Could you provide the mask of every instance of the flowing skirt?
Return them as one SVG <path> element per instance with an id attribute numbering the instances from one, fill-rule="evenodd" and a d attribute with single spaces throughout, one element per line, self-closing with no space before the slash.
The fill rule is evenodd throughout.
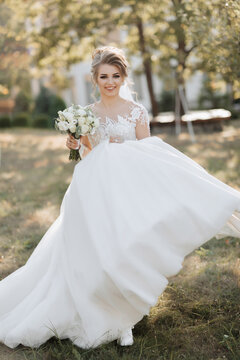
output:
<path id="1" fill-rule="evenodd" d="M 56 334 L 61 339 L 70 338 L 73 343 L 82 348 L 91 348 L 118 338 L 121 331 L 133 326 L 147 314 L 167 285 L 169 277 L 177 274 L 180 270 L 185 256 L 213 237 L 221 238 L 226 235 L 240 237 L 240 192 L 225 184 L 210 174 L 202 167 L 181 152 L 157 137 L 150 137 L 137 141 L 129 141 L 119 144 L 103 141 L 98 145 L 80 162 L 75 166 L 72 180 L 64 196 L 58 217 L 45 234 L 24 266 L 15 271 L 0 282 L 0 341 L 13 348 L 20 344 L 37 347 Z"/>

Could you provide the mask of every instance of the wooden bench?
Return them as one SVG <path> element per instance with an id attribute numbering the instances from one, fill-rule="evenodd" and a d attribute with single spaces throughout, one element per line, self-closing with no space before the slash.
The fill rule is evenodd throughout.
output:
<path id="1" fill-rule="evenodd" d="M 209 110 L 200 110 L 190 111 L 186 114 L 182 116 L 181 125 L 186 126 L 188 121 L 191 121 L 193 125 L 201 125 L 205 131 L 210 128 L 209 125 L 212 125 L 214 130 L 222 130 L 222 121 L 231 119 L 231 112 L 227 110 L 223 109 L 211 109 Z M 162 126 L 171 125 L 169 126 L 175 125 L 175 112 L 165 112 L 160 114 L 156 117 L 152 118 L 151 122 L 151 126 L 155 127 L 156 126 Z"/>

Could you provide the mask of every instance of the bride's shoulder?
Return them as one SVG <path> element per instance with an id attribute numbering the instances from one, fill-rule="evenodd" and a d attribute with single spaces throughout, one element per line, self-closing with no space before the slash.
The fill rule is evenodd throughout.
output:
<path id="1" fill-rule="evenodd" d="M 132 119 L 136 121 L 137 120 L 139 119 L 142 122 L 148 121 L 148 112 L 145 106 L 144 105 L 133 100 L 129 100 L 129 102 L 131 113 L 130 111 Z"/>
<path id="2" fill-rule="evenodd" d="M 130 110 L 134 110 L 142 113 L 146 113 L 147 111 L 146 107 L 142 104 L 138 102 L 137 102 L 134 100 L 128 100 L 130 108 Z"/>

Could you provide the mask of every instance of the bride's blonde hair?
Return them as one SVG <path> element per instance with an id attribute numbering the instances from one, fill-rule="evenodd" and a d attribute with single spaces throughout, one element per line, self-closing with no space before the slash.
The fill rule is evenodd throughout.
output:
<path id="1" fill-rule="evenodd" d="M 128 66 L 129 66 L 124 53 L 121 49 L 115 47 L 109 46 L 104 46 L 106 47 L 102 47 L 95 49 L 92 55 L 92 61 L 91 70 L 92 80 L 95 86 L 97 82 L 98 70 L 98 69 L 101 64 L 105 64 L 112 65 L 116 66 L 119 70 L 121 74 L 124 78 L 128 77 Z"/>

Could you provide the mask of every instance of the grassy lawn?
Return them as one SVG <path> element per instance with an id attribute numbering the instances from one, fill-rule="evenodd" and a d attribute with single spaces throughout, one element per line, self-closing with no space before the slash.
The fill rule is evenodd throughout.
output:
<path id="1" fill-rule="evenodd" d="M 177 276 L 171 278 L 167 288 L 151 311 L 150 316 L 144 318 L 133 328 L 135 343 L 130 347 L 120 347 L 114 342 L 89 351 L 79 349 L 68 340 L 61 341 L 56 338 L 52 338 L 38 349 L 31 349 L 20 345 L 15 349 L 10 349 L 0 343 L 0 360 L 40 359 L 49 360 L 72 360 L 76 359 L 101 360 L 132 359 L 151 360 L 156 359 L 161 360 L 201 360 L 240 359 L 240 240 L 228 237 L 220 240 L 212 239 L 202 247 L 186 257 L 183 268 Z M 0 280 L 24 264 L 48 228 L 57 217 L 63 196 L 71 179 L 75 163 L 68 162 L 68 150 L 65 146 L 65 136 L 57 134 L 55 130 L 44 130 L 15 128 L 11 130 L 7 129 L 0 132 L 1 159 L 0 172 L 0 216 L 1 220 L 0 235 Z M 207 169 L 219 179 L 240 190 L 240 120 L 226 123 L 222 132 L 196 134 L 197 142 L 192 144 L 187 133 L 182 133 L 177 140 L 173 135 L 159 134 L 162 139 L 182 151 Z"/>

